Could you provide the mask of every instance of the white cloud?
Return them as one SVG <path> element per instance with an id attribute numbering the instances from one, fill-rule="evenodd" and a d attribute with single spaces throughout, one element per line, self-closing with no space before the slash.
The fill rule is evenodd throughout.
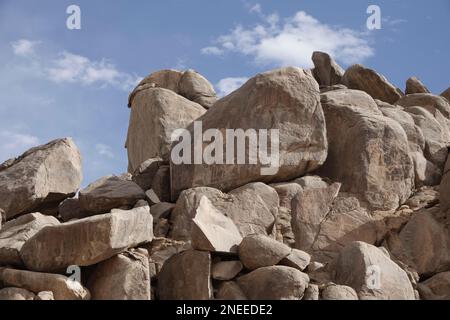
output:
<path id="1" fill-rule="evenodd" d="M 249 12 L 251 13 L 255 13 L 262 14 L 262 8 L 260 4 L 258 3 L 255 4 L 249 7 Z"/>
<path id="2" fill-rule="evenodd" d="M 112 159 L 116 157 L 112 151 L 112 149 L 110 146 L 103 144 L 96 144 L 95 147 L 96 150 L 99 155 L 106 157 L 110 159 Z"/>
<path id="3" fill-rule="evenodd" d="M 32 41 L 25 39 L 21 39 L 11 43 L 12 48 L 15 55 L 25 57 L 33 55 L 35 53 L 34 50 L 36 46 L 41 42 L 39 41 Z"/>
<path id="4" fill-rule="evenodd" d="M 227 78 L 221 79 L 216 85 L 218 95 L 222 97 L 227 95 L 239 88 L 249 79 L 245 77 L 229 77 Z"/>
<path id="5" fill-rule="evenodd" d="M 266 15 L 260 14 L 262 22 L 253 27 L 237 26 L 229 33 L 221 36 L 214 42 L 214 46 L 202 48 L 202 54 L 218 55 L 227 52 L 234 52 L 253 57 L 254 62 L 261 65 L 269 65 L 280 66 L 295 65 L 307 68 L 312 66 L 311 58 L 313 51 L 323 51 L 327 52 L 340 61 L 346 64 L 360 62 L 373 55 L 374 51 L 366 38 L 367 34 L 346 28 L 330 26 L 322 23 L 313 17 L 302 11 L 298 11 L 294 16 L 282 20 L 277 14 Z"/>
<path id="6" fill-rule="evenodd" d="M 26 58 L 30 63 L 28 67 L 32 68 L 34 74 L 56 83 L 71 83 L 91 86 L 92 85 L 103 87 L 112 87 L 126 91 L 133 89 L 142 78 L 138 76 L 121 71 L 113 64 L 104 58 L 98 61 L 92 60 L 84 56 L 65 51 L 62 52 L 53 57 L 49 56 L 44 57 L 34 54 L 34 47 L 41 42 L 22 39 L 12 43 L 12 49 L 15 54 Z"/>
<path id="7" fill-rule="evenodd" d="M 0 133 L 0 141 L 2 141 L 2 144 L 0 144 L 0 162 L 17 156 L 21 154 L 25 151 L 32 147 L 36 146 L 40 144 L 40 142 L 38 138 L 34 136 L 10 130 L 2 130 Z"/>

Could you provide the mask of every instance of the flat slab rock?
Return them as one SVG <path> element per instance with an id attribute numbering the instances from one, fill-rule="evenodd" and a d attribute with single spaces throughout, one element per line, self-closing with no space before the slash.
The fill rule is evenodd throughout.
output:
<path id="1" fill-rule="evenodd" d="M 21 257 L 28 269 L 38 271 L 57 271 L 66 268 L 71 265 L 88 266 L 101 262 L 127 249 L 152 240 L 153 236 L 153 220 L 148 206 L 129 210 L 114 210 L 110 213 L 87 218 L 44 228 L 27 241 L 20 252 Z"/>
<path id="2" fill-rule="evenodd" d="M 57 207 L 59 202 L 75 194 L 80 186 L 82 178 L 82 169 L 81 156 L 77 147 L 71 138 L 66 138 L 52 141 L 47 144 L 30 149 L 17 158 L 9 160 L 0 165 L 0 210 L 4 211 L 4 218 L 8 220 L 18 215 L 26 213 L 42 211 L 40 209 L 51 207 Z"/>

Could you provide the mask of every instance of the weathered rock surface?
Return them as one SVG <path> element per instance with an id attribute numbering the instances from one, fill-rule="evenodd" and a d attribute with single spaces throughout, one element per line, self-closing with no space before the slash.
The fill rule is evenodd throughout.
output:
<path id="1" fill-rule="evenodd" d="M 443 212 L 447 213 L 447 217 L 448 217 L 450 221 L 450 157 L 448 157 L 448 158 L 445 165 L 444 172 L 439 188 L 440 192 L 439 201 L 440 199 L 440 205 Z"/>
<path id="2" fill-rule="evenodd" d="M 403 95 L 399 89 L 395 87 L 382 75 L 371 69 L 366 68 L 359 63 L 348 68 L 342 78 L 342 83 L 350 89 L 362 90 L 369 94 L 373 98 L 392 104 L 399 100 Z"/>
<path id="3" fill-rule="evenodd" d="M 358 296 L 354 289 L 348 286 L 331 284 L 327 286 L 322 290 L 321 295 L 322 300 L 358 300 Z"/>
<path id="4" fill-rule="evenodd" d="M 172 225 L 171 238 L 178 240 L 190 240 L 192 225 L 192 219 L 194 218 L 202 197 L 206 196 L 219 211 L 224 213 L 234 222 L 242 236 L 253 234 L 264 234 L 271 235 L 274 231 L 275 217 L 277 216 L 279 197 L 274 189 L 262 183 L 252 183 L 234 190 L 227 194 L 223 193 L 219 190 L 207 187 L 202 187 L 185 190 L 180 196 L 171 215 L 171 221 Z"/>
<path id="5" fill-rule="evenodd" d="M 11 288 L 6 288 L 0 289 L 0 301 L 11 300 L 9 301 L 16 300 L 35 300 L 36 297 L 35 294 L 25 289 L 19 288 L 9 287 Z"/>
<path id="6" fill-rule="evenodd" d="M 23 264 L 20 256 L 20 252 L 23 244 L 40 230 L 47 226 L 59 225 L 60 223 L 56 218 L 49 216 L 45 216 L 39 213 L 31 213 L 19 217 L 6 223 L 0 230 L 0 265 L 22 266 Z"/>
<path id="7" fill-rule="evenodd" d="M 67 222 L 74 219 L 80 219 L 88 217 L 92 215 L 92 213 L 87 212 L 82 209 L 80 205 L 80 202 L 78 198 L 69 198 L 60 203 L 58 207 L 58 214 L 62 221 Z"/>
<path id="8" fill-rule="evenodd" d="M 10 269 L 4 268 L 0 268 L 0 282 L 7 286 L 18 287 L 28 290 L 36 294 L 43 291 L 49 291 L 53 292 L 55 300 L 86 300 L 90 299 L 90 292 L 79 283 L 64 276 L 55 274 L 40 273 L 27 271 Z"/>
<path id="9" fill-rule="evenodd" d="M 319 289 L 318 285 L 310 283 L 306 289 L 302 300 L 319 300 Z"/>
<path id="10" fill-rule="evenodd" d="M 156 271 L 158 274 L 162 267 L 168 259 L 174 255 L 185 251 L 191 249 L 191 244 L 181 241 L 176 241 L 171 239 L 163 238 L 154 238 L 152 242 L 142 247 L 147 248 L 149 256 L 149 261 L 156 264 Z"/>
<path id="11" fill-rule="evenodd" d="M 444 272 L 438 274 L 427 280 L 418 284 L 418 288 L 420 295 L 421 299 L 428 300 L 450 300 L 450 272 Z"/>
<path id="12" fill-rule="evenodd" d="M 212 290 L 212 286 L 210 277 L 211 273 L 211 258 L 209 252 L 205 252 L 192 250 L 188 250 L 173 256 L 167 260 L 159 274 L 158 279 L 158 295 L 161 300 L 206 300 L 211 299 L 213 295 Z"/>
<path id="13" fill-rule="evenodd" d="M 272 167 L 263 165 L 256 157 L 251 157 L 257 164 L 250 164 L 249 158 L 250 150 L 248 142 L 245 147 L 245 164 L 236 164 L 238 160 L 236 154 L 227 154 L 227 158 L 233 162 L 222 159 L 223 164 L 214 163 L 210 165 L 194 164 L 179 164 L 171 163 L 172 174 L 171 179 L 172 199 L 176 198 L 185 189 L 202 186 L 207 186 L 217 188 L 225 192 L 254 181 L 269 182 L 286 181 L 305 174 L 316 169 L 325 161 L 327 153 L 327 144 L 325 123 L 322 110 L 320 106 L 318 85 L 312 75 L 302 69 L 289 67 L 260 74 L 251 79 L 239 89 L 220 100 L 202 116 L 197 120 L 202 122 L 203 131 L 213 128 L 219 129 L 225 133 L 225 129 L 241 129 L 245 131 L 249 129 L 279 129 L 279 166 L 275 163 Z M 267 156 L 274 160 L 274 152 L 268 152 Z M 223 149 L 226 150 L 226 134 L 223 140 Z M 193 135 L 194 125 L 190 125 L 188 129 Z M 268 141 L 274 135 L 268 131 Z M 203 147 L 208 147 L 209 143 L 204 142 Z"/>
<path id="14" fill-rule="evenodd" d="M 441 213 L 438 206 L 428 209 L 423 209 L 416 212 L 405 226 L 401 230 L 399 234 L 393 234 L 386 239 L 385 245 L 391 254 L 397 259 L 418 272 L 422 276 L 430 276 L 437 273 L 450 270 L 450 232 L 447 226 L 440 219 Z"/>
<path id="15" fill-rule="evenodd" d="M 430 92 L 426 86 L 416 77 L 410 77 L 406 82 L 406 86 L 405 93 L 406 95 L 420 93 L 430 93 Z"/>
<path id="16" fill-rule="evenodd" d="M 273 266 L 278 264 L 282 260 L 291 254 L 292 249 L 282 243 L 263 235 L 251 235 L 244 238 L 239 246 L 239 258 L 245 267 L 250 270 L 254 270 L 263 267 Z"/>
<path id="17" fill-rule="evenodd" d="M 165 88 L 185 97 L 190 100 L 196 102 L 206 108 L 211 107 L 217 99 L 216 94 L 213 87 L 208 80 L 198 73 L 193 70 L 187 70 L 186 72 L 182 72 L 175 70 L 162 70 L 153 73 L 142 80 L 130 95 L 128 107 L 133 106 L 133 101 L 137 93 L 148 88 L 155 87 Z"/>
<path id="18" fill-rule="evenodd" d="M 120 177 L 112 176 L 104 177 L 91 184 L 85 189 L 81 190 L 79 194 L 79 203 L 81 208 L 84 212 L 88 212 L 92 214 L 104 214 L 115 208 L 125 208 L 129 209 L 133 207 L 139 199 L 145 199 L 145 193 L 137 184 L 132 181 L 121 179 Z"/>
<path id="19" fill-rule="evenodd" d="M 309 282 L 309 278 L 307 274 L 303 273 L 296 269 L 284 266 L 273 266 L 260 268 L 248 274 L 238 278 L 237 282 L 240 287 L 249 300 L 300 300 L 303 296 Z"/>
<path id="20" fill-rule="evenodd" d="M 57 207 L 58 203 L 68 197 L 72 196 L 76 193 L 80 186 L 82 178 L 82 172 L 81 157 L 78 149 L 71 138 L 66 138 L 52 141 L 45 145 L 32 148 L 17 158 L 9 160 L 0 165 L 0 207 L 4 212 L 5 219 L 8 220 L 16 216 L 21 214 L 40 211 L 49 207 Z"/>
<path id="21" fill-rule="evenodd" d="M 320 86 L 330 86 L 337 85 L 341 83 L 342 77 L 344 75 L 344 71 L 327 53 L 321 52 L 313 52 L 312 59 L 315 67 L 313 70 L 313 74 L 316 80 Z"/>
<path id="22" fill-rule="evenodd" d="M 212 265 L 212 278 L 218 280 L 225 281 L 234 279 L 241 271 L 243 268 L 242 262 L 238 261 L 221 261 Z"/>
<path id="23" fill-rule="evenodd" d="M 450 118 L 450 105 L 448 101 L 442 97 L 438 96 L 428 93 L 417 93 L 415 94 L 410 94 L 403 97 L 396 102 L 396 104 L 406 108 L 412 107 L 419 106 L 427 110 L 433 115 L 435 115 L 436 111 L 439 111 L 442 115 L 448 119 Z"/>
<path id="24" fill-rule="evenodd" d="M 329 144 L 329 152 L 327 160 L 320 170 L 321 174 L 334 180 L 342 182 L 342 190 L 356 194 L 373 209 L 382 210 L 395 209 L 405 202 L 411 194 L 414 183 L 414 166 L 409 154 L 407 135 L 398 122 L 383 116 L 374 100 L 362 92 L 353 90 L 338 90 L 322 94 L 321 99 L 326 119 Z"/>
<path id="25" fill-rule="evenodd" d="M 442 92 L 440 96 L 441 96 L 447 99 L 447 102 L 448 100 L 450 104 L 450 87 L 448 88 L 443 92 Z"/>
<path id="26" fill-rule="evenodd" d="M 303 271 L 307 268 L 311 260 L 311 256 L 307 253 L 303 251 L 296 249 L 292 249 L 291 253 L 283 259 L 280 262 L 280 264 L 294 268 L 299 269 L 297 270 Z"/>
<path id="27" fill-rule="evenodd" d="M 128 171 L 131 173 L 135 172 L 142 163 L 148 159 L 158 157 L 163 158 L 166 162 L 169 158 L 169 151 L 172 143 L 171 137 L 174 130 L 184 128 L 203 114 L 205 110 L 202 106 L 183 97 L 169 90 L 160 88 L 149 88 L 136 93 L 131 111 L 126 144 L 128 155 L 129 164 Z"/>
<path id="28" fill-rule="evenodd" d="M 363 242 L 353 242 L 342 250 L 336 262 L 335 271 L 335 279 L 338 284 L 350 286 L 355 289 L 360 299 L 404 300 L 415 300 L 414 291 L 406 272 L 386 256 L 384 252 L 376 247 Z"/>
<path id="29" fill-rule="evenodd" d="M 192 233 L 191 237 L 192 241 L 192 245 L 193 249 L 213 252 L 232 253 L 237 253 L 238 247 L 242 240 L 242 237 L 233 221 L 215 208 L 207 197 L 203 196 L 200 200 L 193 222 Z"/>
<path id="30" fill-rule="evenodd" d="M 91 294 L 91 299 L 96 300 L 151 300 L 150 289 L 150 282 L 149 261 L 147 256 L 135 251 L 127 251 L 102 262 L 96 266 L 93 272 L 90 276 L 87 286 Z"/>
<path id="31" fill-rule="evenodd" d="M 217 293 L 216 298 L 220 300 L 247 300 L 247 298 L 237 283 L 233 281 L 228 281 L 224 282 L 220 285 Z"/>
<path id="32" fill-rule="evenodd" d="M 152 158 L 148 159 L 139 165 L 139 166 L 135 171 L 132 178 L 135 183 L 140 186 L 142 190 L 147 190 L 151 188 L 153 180 L 159 168 L 166 163 L 161 158 L 157 157 L 158 158 Z"/>
<path id="33" fill-rule="evenodd" d="M 88 266 L 101 262 L 127 249 L 152 240 L 153 236 L 152 225 L 152 218 L 148 207 L 141 207 L 127 211 L 115 209 L 109 214 L 99 215 L 54 226 L 49 226 L 41 230 L 25 243 L 20 253 L 21 257 L 28 269 L 38 271 L 56 271 L 66 268 L 71 265 Z"/>

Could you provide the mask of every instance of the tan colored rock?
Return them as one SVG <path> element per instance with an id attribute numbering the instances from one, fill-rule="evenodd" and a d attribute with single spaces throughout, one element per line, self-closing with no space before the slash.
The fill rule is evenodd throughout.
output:
<path id="1" fill-rule="evenodd" d="M 444 272 L 436 275 L 425 281 L 418 284 L 418 291 L 419 289 L 421 299 L 426 300 L 450 300 L 450 272 Z"/>
<path id="2" fill-rule="evenodd" d="M 442 211 L 446 213 L 448 218 L 450 218 L 450 157 L 448 157 L 445 165 L 444 172 L 439 188 L 440 191 L 439 195 L 439 199 Z"/>
<path id="3" fill-rule="evenodd" d="M 19 287 L 30 291 L 36 294 L 43 291 L 49 291 L 53 292 L 55 300 L 90 300 L 90 292 L 79 283 L 64 276 L 55 274 L 41 273 L 3 268 L 0 268 L 0 282 L 1 282 L 8 286 Z"/>
<path id="4" fill-rule="evenodd" d="M 300 300 L 303 296 L 309 282 L 309 278 L 307 274 L 303 273 L 296 269 L 284 266 L 273 266 L 260 268 L 248 274 L 238 278 L 237 282 L 240 287 L 249 300 Z"/>
<path id="5" fill-rule="evenodd" d="M 430 92 L 426 86 L 416 77 L 410 77 L 406 82 L 406 86 L 405 93 L 406 95 L 420 93 L 430 93 Z"/>
<path id="6" fill-rule="evenodd" d="M 6 288 L 0 289 L 0 301 L 14 301 L 35 300 L 35 295 L 31 292 L 25 289 L 19 288 L 9 287 L 11 288 Z"/>
<path id="7" fill-rule="evenodd" d="M 366 68 L 360 64 L 356 64 L 347 69 L 342 79 L 342 83 L 350 89 L 354 89 L 364 91 L 369 94 L 372 98 L 381 100 L 388 103 L 393 104 L 403 96 L 400 90 L 394 86 L 382 75 L 371 69 Z"/>
<path id="8" fill-rule="evenodd" d="M 21 257 L 28 269 L 38 271 L 56 271 L 66 268 L 71 265 L 88 266 L 101 262 L 127 249 L 152 240 L 153 236 L 152 217 L 147 206 L 130 210 L 114 210 L 110 213 L 65 223 L 55 226 L 48 226 L 36 234 L 24 244 L 20 253 Z"/>
<path id="9" fill-rule="evenodd" d="M 307 253 L 303 251 L 296 249 L 292 249 L 291 253 L 288 256 L 281 260 L 280 264 L 294 268 L 299 269 L 297 270 L 303 271 L 307 268 L 311 260 L 311 256 Z"/>
<path id="10" fill-rule="evenodd" d="M 158 279 L 158 295 L 161 300 L 208 300 L 213 298 L 211 279 L 210 280 L 211 270 L 211 260 L 210 253 L 206 252 L 192 250 L 188 250 L 173 256 L 167 260 L 159 274 Z"/>
<path id="11" fill-rule="evenodd" d="M 129 106 L 130 108 L 137 93 L 148 88 L 157 87 L 168 89 L 190 100 L 198 103 L 204 107 L 207 108 L 211 107 L 217 99 L 216 94 L 213 87 L 208 80 L 194 70 L 187 70 L 186 72 L 182 72 L 174 70 L 162 70 L 153 73 L 142 80 L 129 96 Z"/>
<path id="12" fill-rule="evenodd" d="M 158 158 L 152 158 L 148 159 L 142 163 L 138 167 L 133 174 L 133 181 L 140 186 L 142 190 L 147 190 L 151 188 L 153 180 L 158 170 L 161 166 L 165 164 L 165 163 L 161 158 L 157 157 Z"/>
<path id="13" fill-rule="evenodd" d="M 197 103 L 208 109 L 213 106 L 217 99 L 216 93 L 213 86 L 209 81 L 196 71 L 192 70 L 186 70 L 183 74 L 180 80 L 178 89 L 180 94 L 188 99 Z"/>
<path id="14" fill-rule="evenodd" d="M 40 292 L 35 296 L 34 300 L 38 300 L 47 301 L 55 300 L 54 297 L 53 292 L 49 291 L 43 291 L 41 292 Z"/>
<path id="15" fill-rule="evenodd" d="M 225 134 L 225 129 L 241 129 L 245 131 L 249 129 L 279 129 L 279 168 L 270 168 L 259 161 L 255 164 L 249 164 L 249 143 L 245 145 L 246 159 L 245 164 L 237 164 L 236 154 L 228 154 L 235 164 L 213 164 L 209 165 L 197 164 L 171 164 L 171 177 L 172 199 L 176 199 L 183 190 L 195 187 L 204 186 L 213 187 L 225 192 L 254 181 L 269 182 L 287 181 L 317 169 L 326 160 L 327 150 L 326 128 L 319 100 L 319 89 L 317 83 L 310 73 L 298 68 L 289 67 L 260 74 L 249 80 L 244 86 L 218 101 L 215 105 L 197 120 L 202 122 L 203 131 L 213 128 L 222 130 Z M 226 154 L 226 134 L 223 143 L 224 154 Z M 194 123 L 187 128 L 192 134 L 194 130 Z M 207 147 L 210 143 L 204 142 L 202 147 Z M 273 137 L 271 133 L 268 141 Z M 270 169 L 264 172 L 263 168 Z"/>
<path id="16" fill-rule="evenodd" d="M 277 216 L 279 199 L 276 191 L 272 188 L 262 183 L 252 183 L 229 192 L 227 195 L 216 189 L 206 187 L 202 187 L 185 190 L 180 196 L 171 215 L 171 220 L 172 226 L 171 237 L 177 240 L 190 240 L 193 219 L 202 197 L 206 196 L 219 211 L 225 213 L 234 222 L 242 236 L 253 234 L 262 234 L 271 235 L 274 231 L 275 217 Z"/>
<path id="17" fill-rule="evenodd" d="M 62 221 L 67 222 L 74 219 L 82 219 L 91 216 L 92 214 L 83 210 L 80 205 L 79 199 L 77 198 L 69 198 L 60 203 L 58 207 L 58 214 Z"/>
<path id="18" fill-rule="evenodd" d="M 417 190 L 407 201 L 404 205 L 407 205 L 411 210 L 416 211 L 420 209 L 433 207 L 435 205 L 439 203 L 440 194 L 438 190 L 439 186 L 435 186 L 433 187 L 422 187 Z M 442 199 L 441 201 L 441 208 L 442 206 Z"/>
<path id="19" fill-rule="evenodd" d="M 393 257 L 415 270 L 422 276 L 430 276 L 439 272 L 447 271 L 450 264 L 450 232 L 448 228 L 440 219 L 441 213 L 438 206 L 428 209 L 422 209 L 416 212 L 405 226 L 401 230 L 400 234 L 392 234 L 386 240 L 385 245 Z"/>
<path id="20" fill-rule="evenodd" d="M 216 297 L 219 300 L 247 300 L 247 298 L 237 283 L 233 281 L 227 281 L 220 284 Z"/>
<path id="21" fill-rule="evenodd" d="M 450 119 L 450 104 L 445 98 L 428 93 L 417 93 L 415 94 L 410 94 L 403 97 L 396 102 L 396 104 L 406 108 L 412 107 L 419 106 L 425 109 L 431 113 L 431 114 L 435 115 L 437 109 L 445 118 Z"/>
<path id="22" fill-rule="evenodd" d="M 215 208 L 207 197 L 203 196 L 196 211 L 196 215 L 193 220 L 192 234 L 191 236 L 192 247 L 197 250 L 201 250 L 213 252 L 232 253 L 237 253 L 238 247 L 242 240 L 242 237 L 233 221 Z"/>
<path id="23" fill-rule="evenodd" d="M 161 218 L 167 218 L 171 215 L 170 214 L 175 207 L 175 204 L 171 203 L 164 202 L 160 202 L 151 206 L 150 209 L 152 215 L 155 221 Z"/>
<path id="24" fill-rule="evenodd" d="M 88 212 L 92 214 L 104 214 L 115 208 L 132 208 L 138 200 L 145 199 L 145 193 L 137 184 L 132 181 L 121 179 L 120 177 L 112 176 L 108 176 L 100 179 L 91 184 L 86 188 L 80 191 L 79 196 L 79 205 L 84 212 Z"/>
<path id="25" fill-rule="evenodd" d="M 336 262 L 335 271 L 335 279 L 338 284 L 349 286 L 356 291 L 360 299 L 403 300 L 415 300 L 414 291 L 406 272 L 386 256 L 381 250 L 374 246 L 363 242 L 353 242 L 344 248 L 341 252 Z"/>
<path id="26" fill-rule="evenodd" d="M 216 280 L 218 280 L 225 281 L 234 279 L 238 274 L 242 271 L 243 267 L 242 263 L 239 261 L 221 261 L 212 265 L 212 278 Z"/>
<path id="27" fill-rule="evenodd" d="M 87 286 L 91 293 L 91 300 L 151 300 L 150 289 L 150 278 L 149 261 L 147 256 L 135 251 L 127 251 L 102 262 L 96 266 L 93 272 L 90 276 Z"/>
<path id="28" fill-rule="evenodd" d="M 441 96 L 447 99 L 447 102 L 448 100 L 450 104 L 450 87 L 448 88 L 443 92 L 442 92 L 440 96 Z"/>
<path id="29" fill-rule="evenodd" d="M 319 289 L 318 285 L 310 283 L 306 289 L 302 300 L 319 300 Z"/>
<path id="30" fill-rule="evenodd" d="M 418 187 L 425 185 L 437 185 L 441 179 L 442 169 L 438 167 L 432 162 L 425 158 L 424 154 L 426 145 L 425 138 L 420 127 L 417 126 L 413 117 L 410 113 L 408 113 L 398 106 L 393 106 L 377 100 L 377 103 L 383 113 L 383 115 L 396 121 L 401 125 L 407 135 L 410 154 L 413 161 L 415 174 L 415 186 Z"/>
<path id="31" fill-rule="evenodd" d="M 151 190 L 157 195 L 159 200 L 165 202 L 170 202 L 171 200 L 170 189 L 170 167 L 166 165 L 161 165 L 163 166 L 160 166 L 152 180 Z"/>
<path id="32" fill-rule="evenodd" d="M 4 212 L 4 218 L 8 220 L 16 216 L 21 214 L 40 211 L 49 208 L 57 207 L 59 203 L 66 198 L 72 196 L 76 193 L 80 186 L 82 178 L 82 170 L 81 157 L 78 149 L 71 138 L 66 138 L 52 141 L 47 144 L 30 149 L 17 158 L 11 159 L 0 165 L 0 207 Z"/>
<path id="33" fill-rule="evenodd" d="M 348 286 L 331 284 L 327 286 L 322 290 L 321 295 L 322 300 L 358 300 L 358 296 L 354 289 Z"/>
<path id="34" fill-rule="evenodd" d="M 338 90 L 322 94 L 322 106 L 326 117 L 329 146 L 329 152 L 327 160 L 320 170 L 321 174 L 336 181 L 342 182 L 342 191 L 356 194 L 374 210 L 387 210 L 396 209 L 408 199 L 412 192 L 414 184 L 414 167 L 409 152 L 407 136 L 399 123 L 382 115 L 375 102 L 365 93 L 352 90 Z"/>
<path id="35" fill-rule="evenodd" d="M 174 130 L 184 128 L 204 113 L 205 109 L 200 105 L 184 98 L 169 90 L 160 88 L 149 88 L 136 93 L 131 111 L 126 145 L 127 149 L 129 164 L 129 172 L 135 172 L 142 163 L 148 159 L 152 158 L 159 157 L 166 161 L 169 159 L 169 153 L 172 142 L 171 137 Z"/>
<path id="36" fill-rule="evenodd" d="M 259 268 L 277 265 L 282 260 L 291 254 L 291 248 L 282 243 L 263 235 L 249 235 L 244 238 L 239 246 L 239 258 L 245 267 L 250 270 L 254 270 Z"/>
<path id="37" fill-rule="evenodd" d="M 0 231 L 0 265 L 24 266 L 23 265 L 20 255 L 20 251 L 25 242 L 38 232 L 40 230 L 47 226 L 59 225 L 60 223 L 56 218 L 49 216 L 45 216 L 39 213 L 30 213 L 9 221 L 4 225 Z"/>
<path id="38" fill-rule="evenodd" d="M 313 74 L 315 78 L 320 86 L 331 86 L 340 84 L 345 71 L 331 58 L 329 54 L 322 52 L 317 51 L 313 53 L 312 58 L 315 67 L 313 70 Z"/>
<path id="39" fill-rule="evenodd" d="M 168 259 L 174 255 L 185 251 L 191 249 L 190 243 L 163 238 L 154 238 L 152 242 L 143 246 L 148 250 L 149 257 L 149 261 L 155 263 L 156 269 L 156 273 L 159 273 L 162 267 Z"/>

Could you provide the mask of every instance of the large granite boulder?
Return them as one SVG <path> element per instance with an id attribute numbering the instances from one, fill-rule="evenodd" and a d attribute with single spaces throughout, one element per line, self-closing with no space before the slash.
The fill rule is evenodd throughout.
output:
<path id="1" fill-rule="evenodd" d="M 52 226 L 47 226 L 32 237 L 23 245 L 20 255 L 26 266 L 30 270 L 51 272 L 61 270 L 71 265 L 88 266 L 101 262 L 127 249 L 152 240 L 153 236 L 153 219 L 148 206 L 129 210 L 121 210 L 115 209 L 111 213 L 100 215 Z"/>
<path id="2" fill-rule="evenodd" d="M 81 157 L 78 149 L 71 138 L 66 138 L 52 141 L 47 144 L 30 149 L 20 156 L 14 159 L 9 160 L 0 165 L 0 210 L 4 210 L 4 218 L 7 220 L 21 214 L 40 211 L 50 208 L 56 208 L 61 201 L 68 197 L 72 196 L 76 193 L 80 186 L 82 178 L 82 170 Z"/>
<path id="3" fill-rule="evenodd" d="M 406 82 L 406 86 L 405 93 L 406 95 L 420 93 L 430 93 L 430 92 L 426 86 L 416 77 L 410 77 Z"/>
<path id="4" fill-rule="evenodd" d="M 329 54 L 322 52 L 317 51 L 313 53 L 312 58 L 314 65 L 313 74 L 316 80 L 320 86 L 327 86 L 327 87 L 340 84 L 345 71 L 339 66 Z"/>
<path id="5" fill-rule="evenodd" d="M 202 186 L 213 187 L 225 192 L 254 181 L 269 182 L 286 181 L 303 175 L 318 168 L 325 161 L 327 154 L 327 144 L 325 122 L 320 104 L 318 84 L 310 73 L 298 68 L 290 67 L 262 73 L 251 79 L 239 89 L 219 101 L 193 124 L 188 127 L 189 135 L 185 134 L 173 145 L 171 167 L 171 187 L 173 201 L 185 189 Z M 212 144 L 199 136 L 204 132 L 212 135 L 218 139 L 213 145 L 218 149 L 213 158 L 204 163 L 202 155 L 207 156 Z M 230 147 L 232 142 L 238 140 L 240 152 L 236 154 Z M 235 135 L 240 133 L 249 139 L 236 139 Z M 182 147 L 185 147 L 183 151 L 183 159 L 179 159 Z M 260 142 L 259 154 L 255 149 Z M 212 132 L 208 129 L 218 129 L 221 134 L 217 131 Z M 194 144 L 190 138 L 194 137 Z M 174 155 L 177 161 L 173 161 Z"/>

